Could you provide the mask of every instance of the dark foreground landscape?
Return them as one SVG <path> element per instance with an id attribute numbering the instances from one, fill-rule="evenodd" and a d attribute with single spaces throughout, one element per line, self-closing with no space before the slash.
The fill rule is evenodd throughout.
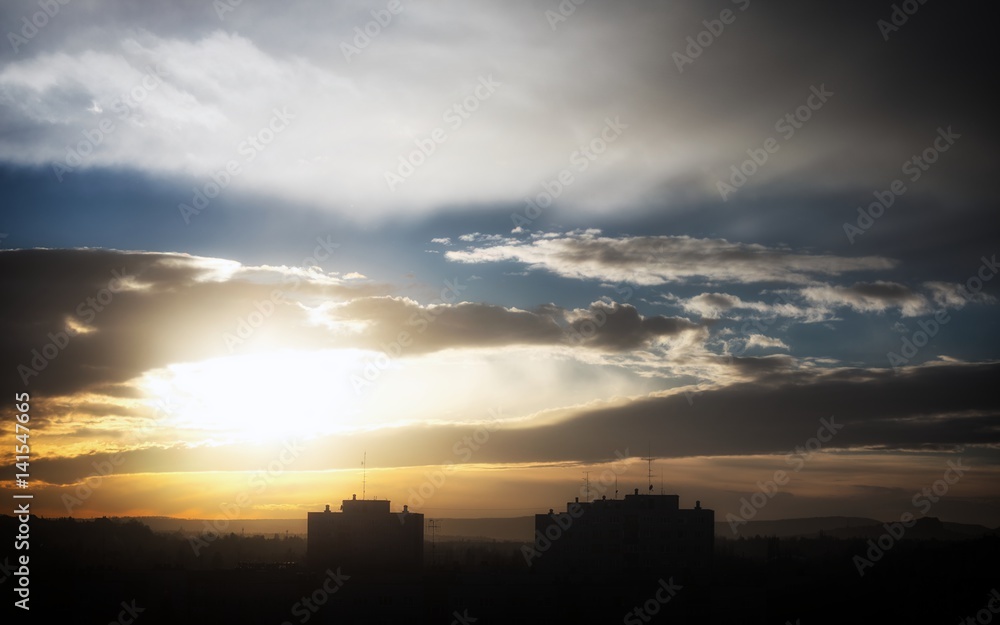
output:
<path id="1" fill-rule="evenodd" d="M 734 539 L 725 524 L 718 524 L 714 558 L 709 569 L 652 573 L 565 571 L 544 574 L 528 564 L 529 542 L 443 535 L 425 543 L 424 564 L 421 572 L 316 570 L 306 565 L 306 537 L 292 534 L 251 535 L 234 533 L 212 536 L 180 532 L 158 532 L 136 519 L 33 519 L 30 570 L 32 621 L 46 615 L 61 623 L 317 623 L 715 623 L 927 623 L 990 622 L 1000 607 L 1000 537 L 997 530 L 924 518 L 898 539 L 886 537 L 893 527 L 863 519 L 825 519 L 751 523 Z M 9 557 L 3 563 L 1 588 L 9 599 L 17 584 L 16 563 Z M 14 518 L 3 516 L 3 531 L 15 533 Z M 769 530 L 768 535 L 750 534 L 758 528 Z M 476 522 L 465 522 L 463 531 L 471 531 Z"/>

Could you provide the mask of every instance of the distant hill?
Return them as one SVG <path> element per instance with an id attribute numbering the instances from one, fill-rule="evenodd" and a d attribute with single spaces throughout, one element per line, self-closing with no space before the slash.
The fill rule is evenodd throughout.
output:
<path id="1" fill-rule="evenodd" d="M 935 517 L 925 517 L 917 520 L 913 526 L 906 529 L 905 537 L 916 539 L 933 539 L 949 541 L 973 539 L 992 534 L 996 536 L 997 530 L 978 525 L 943 522 Z M 873 525 L 849 528 L 840 528 L 826 533 L 827 535 L 838 538 L 876 538 L 887 531 L 883 522 Z"/>
<path id="2" fill-rule="evenodd" d="M 738 533 L 734 535 L 728 522 L 716 522 L 716 536 L 731 538 L 759 536 L 796 537 L 794 536 L 815 537 L 821 532 L 827 536 L 844 539 L 855 538 L 876 538 L 885 532 L 885 522 L 863 517 L 819 517 L 815 518 L 793 519 L 770 521 L 750 521 L 743 525 L 738 526 Z M 934 517 L 919 518 L 912 527 L 906 529 L 906 537 L 919 539 L 962 540 L 976 538 L 986 535 L 997 534 L 998 530 L 979 525 L 944 522 Z"/>
<path id="3" fill-rule="evenodd" d="M 867 527 L 880 524 L 876 519 L 857 517 L 814 517 L 812 518 L 789 519 L 769 521 L 750 521 L 737 527 L 737 531 L 734 535 L 729 522 L 716 522 L 715 532 L 717 536 L 732 538 L 741 537 L 751 537 L 756 535 L 767 536 L 787 537 L 818 534 L 820 532 L 829 533 L 834 530 L 847 529 L 858 527 Z"/>
<path id="4" fill-rule="evenodd" d="M 206 523 L 213 524 L 220 528 L 226 527 L 221 531 L 226 534 L 230 533 L 272 536 L 274 534 L 283 534 L 307 536 L 307 523 L 305 518 L 295 519 L 239 519 L 231 520 L 224 526 L 226 519 L 222 517 L 210 520 L 198 519 L 185 519 L 169 517 L 139 517 L 136 519 L 148 526 L 154 531 L 171 533 L 178 531 L 187 534 L 196 534 L 206 531 Z"/>
<path id="5" fill-rule="evenodd" d="M 465 539 L 480 538 L 524 542 L 529 542 L 533 540 L 534 528 L 534 516 L 526 516 L 510 518 L 457 519 L 439 519 L 437 534 L 438 538 L 453 539 L 458 538 Z M 425 530 L 425 538 L 429 537 Z"/>

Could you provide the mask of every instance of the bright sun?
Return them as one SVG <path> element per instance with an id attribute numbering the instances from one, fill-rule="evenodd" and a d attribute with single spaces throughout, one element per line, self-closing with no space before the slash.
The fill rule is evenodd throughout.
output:
<path id="1" fill-rule="evenodd" d="M 205 438 L 226 442 L 237 440 L 258 442 L 279 439 L 292 435 L 307 437 L 349 430 L 364 426 L 360 419 L 361 402 L 349 379 L 363 369 L 363 352 L 356 350 L 329 350 L 325 351 L 281 351 L 217 358 L 194 363 L 175 364 L 149 372 L 143 376 L 141 385 L 163 421 L 157 425 L 189 432 L 200 432 Z"/>

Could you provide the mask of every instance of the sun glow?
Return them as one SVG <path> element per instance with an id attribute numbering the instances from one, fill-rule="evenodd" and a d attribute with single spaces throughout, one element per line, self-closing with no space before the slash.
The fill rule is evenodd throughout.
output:
<path id="1" fill-rule="evenodd" d="M 349 379 L 362 368 L 362 352 L 355 350 L 329 350 L 315 352 L 281 351 L 217 358 L 200 362 L 174 364 L 144 374 L 141 384 L 150 403 L 161 417 L 163 426 L 182 431 L 197 432 L 207 439 L 218 439 L 220 443 L 241 440 L 258 442 L 279 439 L 289 436 L 310 437 L 364 427 L 359 399 Z"/>

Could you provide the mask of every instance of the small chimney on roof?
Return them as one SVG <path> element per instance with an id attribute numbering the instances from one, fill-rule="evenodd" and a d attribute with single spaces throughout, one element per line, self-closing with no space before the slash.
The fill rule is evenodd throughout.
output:
<path id="1" fill-rule="evenodd" d="M 634 489 L 634 494 L 637 495 L 639 494 L 639 489 L 637 488 Z"/>
<path id="2" fill-rule="evenodd" d="M 325 507 L 325 508 L 324 512 L 328 513 L 331 512 L 330 506 L 328 503 Z"/>

